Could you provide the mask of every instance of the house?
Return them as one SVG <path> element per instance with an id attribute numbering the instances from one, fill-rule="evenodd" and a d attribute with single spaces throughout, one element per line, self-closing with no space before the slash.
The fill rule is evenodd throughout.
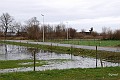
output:
<path id="1" fill-rule="evenodd" d="M 79 32 L 80 34 L 91 35 L 91 32 Z"/>
<path id="2" fill-rule="evenodd" d="M 8 32 L 7 31 L 6 36 L 16 36 L 16 33 L 14 32 Z"/>

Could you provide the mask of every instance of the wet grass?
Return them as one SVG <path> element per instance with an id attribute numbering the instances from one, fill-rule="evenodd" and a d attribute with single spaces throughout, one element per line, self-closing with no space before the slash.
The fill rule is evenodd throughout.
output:
<path id="1" fill-rule="evenodd" d="M 25 67 L 33 67 L 33 60 L 11 60 L 3 61 L 5 60 L 0 60 L 0 69 L 5 69 L 12 68 Z M 36 66 L 41 66 L 47 64 L 47 62 L 45 61 L 36 60 Z"/>
<path id="2" fill-rule="evenodd" d="M 49 51 L 53 52 L 51 51 L 58 53 L 63 53 L 72 54 L 78 56 L 79 55 L 85 57 L 91 57 L 95 58 L 96 56 L 96 50 L 90 50 L 86 49 L 76 48 L 72 47 L 72 48 L 67 47 L 53 46 L 46 45 L 32 44 L 27 43 L 13 42 L 6 41 L 4 42 L 5 41 L 0 41 L 0 43 L 8 44 L 22 46 L 30 47 L 33 48 L 29 50 L 33 50 L 32 49 L 34 50 L 34 47 L 36 49 L 40 49 Z M 99 58 L 113 62 L 120 62 L 120 52 L 116 52 L 102 51 L 97 51 L 98 55 L 97 53 L 98 57 Z"/>
<path id="3" fill-rule="evenodd" d="M 0 60 L 0 69 L 4 69 L 13 68 L 28 67 L 33 67 L 34 65 L 33 61 L 34 62 L 33 60 Z M 70 59 L 53 59 L 49 60 L 36 60 L 36 65 L 35 63 L 36 67 L 44 65 L 49 65 L 49 61 L 51 63 L 59 62 L 70 61 Z"/>
<path id="4" fill-rule="evenodd" d="M 101 40 L 87 39 L 75 39 L 71 40 L 73 39 L 67 40 L 62 39 L 60 40 L 46 40 L 49 42 L 61 43 L 66 44 L 71 44 L 80 45 L 93 46 L 97 46 L 95 45 L 99 46 L 103 46 L 114 47 L 120 47 L 120 40 Z"/>
<path id="5" fill-rule="evenodd" d="M 81 68 L 74 69 L 70 69 L 58 70 L 54 70 L 40 71 L 32 72 L 34 71 L 28 72 L 22 72 L 6 73 L 0 74 L 0 80 L 119 80 L 120 78 L 120 67 L 108 67 L 110 68 L 106 67 L 108 68 L 101 68 L 85 69 L 79 69 Z"/>

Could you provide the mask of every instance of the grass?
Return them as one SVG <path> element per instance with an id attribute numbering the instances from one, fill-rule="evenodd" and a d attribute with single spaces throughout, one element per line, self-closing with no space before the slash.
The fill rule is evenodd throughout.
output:
<path id="1" fill-rule="evenodd" d="M 23 67 L 33 67 L 33 60 L 8 60 L 6 61 L 0 60 L 0 69 L 14 68 Z M 47 62 L 45 61 L 36 60 L 36 66 L 41 66 L 47 64 Z M 26 63 L 31 63 L 29 64 L 24 64 Z"/>
<path id="2" fill-rule="evenodd" d="M 17 42 L 11 42 L 7 41 L 3 42 L 5 41 L 0 41 L 0 43 L 2 43 L 14 45 L 23 46 L 36 48 L 45 50 L 52 51 L 58 53 L 64 53 L 76 55 L 78 56 L 79 55 L 81 56 L 94 57 L 95 59 L 96 55 L 96 51 L 95 50 L 91 50 L 78 48 L 71 48 L 67 47 L 53 46 L 44 45 L 34 44 L 23 43 Z M 104 59 L 109 61 L 116 62 L 120 62 L 120 52 L 116 52 L 102 51 L 97 51 L 98 55 L 98 58 Z M 32 50 L 31 48 L 30 50 Z"/>
<path id="3" fill-rule="evenodd" d="M 79 69 L 81 68 L 73 69 L 57 70 L 50 70 L 44 71 L 40 71 L 32 72 L 34 71 L 28 72 L 22 72 L 6 73 L 0 74 L 0 80 L 119 80 L 120 78 L 120 67 L 111 67 L 107 68 L 103 68 L 87 69 Z"/>
<path id="4" fill-rule="evenodd" d="M 33 60 L 0 60 L 0 69 L 4 69 L 13 68 L 26 67 L 33 67 L 34 65 Z M 54 62 L 59 62 L 70 61 L 70 59 L 52 59 L 50 60 L 36 60 L 36 64 L 35 65 L 36 67 L 44 65 L 49 65 L 49 61 L 51 64 L 51 62 L 56 63 Z"/>
<path id="5" fill-rule="evenodd" d="M 97 46 L 95 45 L 100 46 L 116 47 L 119 46 L 120 48 L 120 40 L 101 40 L 87 39 L 75 39 L 71 40 L 73 39 L 69 40 L 64 40 L 60 39 L 62 40 L 51 40 L 50 42 L 54 42 L 58 43 L 69 44 L 81 45 L 92 46 Z M 49 42 L 49 40 L 47 41 Z"/>

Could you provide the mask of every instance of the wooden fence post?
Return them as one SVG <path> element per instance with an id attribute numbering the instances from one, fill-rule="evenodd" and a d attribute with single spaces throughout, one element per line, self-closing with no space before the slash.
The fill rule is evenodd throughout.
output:
<path id="1" fill-rule="evenodd" d="M 97 45 L 96 48 L 96 69 L 97 67 L 97 56 L 98 58 L 97 53 Z"/>
<path id="2" fill-rule="evenodd" d="M 52 53 L 52 47 L 53 49 L 52 44 L 51 42 L 51 49 L 50 47 Z"/>
<path id="3" fill-rule="evenodd" d="M 70 49 L 71 53 L 71 60 L 72 58 L 73 47 L 71 45 L 71 51 Z"/>
<path id="4" fill-rule="evenodd" d="M 36 51 L 34 49 L 34 72 L 35 70 L 35 64 L 36 60 L 35 53 Z"/>
<path id="5" fill-rule="evenodd" d="M 100 59 L 101 67 L 103 68 L 102 56 L 99 55 Z"/>

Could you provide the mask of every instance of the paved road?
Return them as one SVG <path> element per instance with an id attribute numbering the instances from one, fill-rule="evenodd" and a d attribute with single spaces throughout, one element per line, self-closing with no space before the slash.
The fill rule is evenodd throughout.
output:
<path id="1" fill-rule="evenodd" d="M 18 42 L 27 43 L 36 44 L 49 45 L 53 44 L 51 45 L 56 46 L 58 46 L 71 47 L 71 46 L 75 48 L 80 48 L 85 49 L 96 50 L 96 46 L 88 46 L 80 45 L 66 44 L 55 43 L 47 42 L 34 42 L 26 40 L 9 40 L 7 41 Z M 98 50 L 106 51 L 119 52 L 120 52 L 120 47 L 98 47 Z"/>

